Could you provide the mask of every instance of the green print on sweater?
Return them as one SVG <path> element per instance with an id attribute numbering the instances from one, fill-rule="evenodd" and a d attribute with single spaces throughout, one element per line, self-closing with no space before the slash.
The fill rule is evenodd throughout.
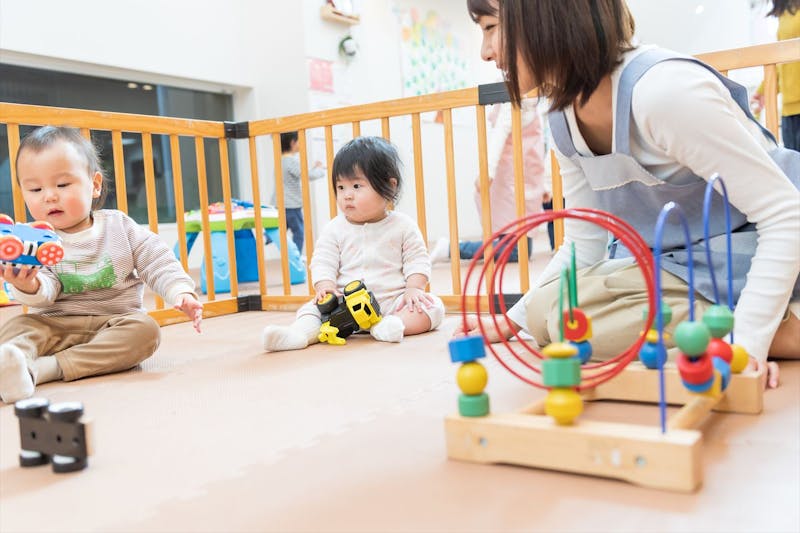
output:
<path id="1" fill-rule="evenodd" d="M 58 269 L 57 276 L 62 286 L 62 292 L 68 294 L 76 294 L 96 289 L 112 288 L 116 280 L 116 275 L 114 271 L 112 262 L 110 257 L 107 254 L 97 266 L 94 272 L 87 274 L 77 273 L 78 263 L 64 261 L 58 265 Z M 66 272 L 70 267 L 75 272 Z"/>

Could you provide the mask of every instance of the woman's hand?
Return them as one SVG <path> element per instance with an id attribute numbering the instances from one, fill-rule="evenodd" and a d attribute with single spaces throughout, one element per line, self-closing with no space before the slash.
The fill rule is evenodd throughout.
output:
<path id="1" fill-rule="evenodd" d="M 184 313 L 187 317 L 191 319 L 195 330 L 199 333 L 201 332 L 200 326 L 202 321 L 202 315 L 203 305 L 191 294 L 186 293 L 179 296 L 174 306 L 175 309 Z"/>
<path id="2" fill-rule="evenodd" d="M 407 307 L 412 311 L 423 312 L 424 308 L 430 308 L 434 303 L 433 298 L 422 289 L 415 287 L 407 287 L 400 303 L 397 308 L 397 312 Z"/>
<path id="3" fill-rule="evenodd" d="M 764 371 L 764 388 L 777 388 L 779 385 L 779 368 L 777 363 L 773 361 L 763 361 L 750 356 L 750 362 L 745 370 Z"/>
<path id="4" fill-rule="evenodd" d="M 18 290 L 24 293 L 31 294 L 35 294 L 38 292 L 40 285 L 37 275 L 39 267 L 14 267 L 8 265 L 4 267 L 0 267 L 0 278 L 4 279 Z"/>

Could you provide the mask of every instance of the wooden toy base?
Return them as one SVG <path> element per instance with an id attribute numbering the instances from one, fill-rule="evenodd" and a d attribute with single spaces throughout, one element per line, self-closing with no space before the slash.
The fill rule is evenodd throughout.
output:
<path id="1" fill-rule="evenodd" d="M 495 414 L 484 417 L 470 418 L 454 415 L 446 417 L 445 426 L 448 456 L 453 459 L 482 463 L 504 463 L 620 479 L 647 487 L 688 492 L 696 490 L 702 482 L 701 453 L 702 433 L 694 428 L 702 422 L 711 410 L 752 414 L 760 413 L 763 405 L 763 373 L 750 372 L 732 376 L 728 389 L 721 395 L 694 395 L 684 389 L 676 369 L 668 365 L 665 369 L 665 384 L 667 403 L 685 405 L 669 419 L 667 432 L 662 434 L 659 427 L 604 422 L 580 419 L 572 426 L 560 426 L 544 413 L 544 399 L 538 401 L 517 413 Z M 638 363 L 633 363 L 618 376 L 584 395 L 585 401 L 602 399 L 647 402 L 658 402 L 658 372 L 647 369 Z"/>

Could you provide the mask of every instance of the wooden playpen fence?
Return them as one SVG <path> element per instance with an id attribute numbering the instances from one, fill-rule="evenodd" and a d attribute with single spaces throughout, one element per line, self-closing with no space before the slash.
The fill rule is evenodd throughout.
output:
<path id="1" fill-rule="evenodd" d="M 127 213 L 127 202 L 122 132 L 141 134 L 149 229 L 159 231 L 152 135 L 166 135 L 169 139 L 180 260 L 186 270 L 188 260 L 180 150 L 179 138 L 188 137 L 194 140 L 206 272 L 212 273 L 211 239 L 209 225 L 207 169 L 204 146 L 205 140 L 210 139 L 218 144 L 230 277 L 230 297 L 219 298 L 215 292 L 213 275 L 207 275 L 208 302 L 205 306 L 205 316 L 234 313 L 242 309 L 243 297 L 239 296 L 232 217 L 228 143 L 238 139 L 247 140 L 253 199 L 261 198 L 256 140 L 261 136 L 272 137 L 275 176 L 281 176 L 280 132 L 299 131 L 307 257 L 310 262 L 314 241 L 307 152 L 307 129 L 323 128 L 329 174 L 333 159 L 333 126 L 351 124 L 353 137 L 360 135 L 362 121 L 380 120 L 382 136 L 391 140 L 390 118 L 410 116 L 413 147 L 413 172 L 415 183 L 417 220 L 423 235 L 427 235 L 423 149 L 420 115 L 427 112 L 442 113 L 449 234 L 452 257 L 458 257 L 458 223 L 452 112 L 458 108 L 474 108 L 477 127 L 476 154 L 482 188 L 482 229 L 484 240 L 491 235 L 491 216 L 488 189 L 486 105 L 507 100 L 495 84 L 441 93 L 241 123 L 229 123 L 4 103 L 0 103 L 0 122 L 7 130 L 14 218 L 18 221 L 26 220 L 26 212 L 16 178 L 14 164 L 20 141 L 20 126 L 50 125 L 78 127 L 87 138 L 92 131 L 111 132 L 116 206 Z M 766 125 L 777 137 L 778 121 L 776 64 L 800 61 L 800 38 L 775 43 L 701 54 L 696 56 L 726 74 L 731 70 L 763 66 Z M 283 295 L 267 294 L 261 202 L 255 201 L 254 212 L 260 305 L 254 306 L 250 298 L 244 308 L 283 310 L 296 308 L 308 299 L 307 295 L 291 295 L 288 254 L 281 254 Z M 521 126 L 520 112 L 517 108 L 512 115 L 517 216 L 524 216 Z M 449 310 L 458 307 L 462 290 L 460 263 L 451 261 L 452 294 L 440 294 Z M 185 317 L 157 300 L 151 314 L 162 324 L 184 321 Z M 562 198 L 561 182 L 556 161 L 552 156 L 554 206 L 560 206 Z M 529 287 L 528 262 L 522 261 L 519 266 L 520 289 L 525 292 Z M 282 180 L 276 179 L 277 212 L 283 212 L 284 196 Z M 286 221 L 279 216 L 281 250 L 287 250 Z M 329 213 L 333 218 L 337 211 L 333 187 L 329 185 Z M 528 251 L 527 239 L 520 239 L 519 255 L 526 258 Z M 556 224 L 557 244 L 561 242 L 563 234 L 561 223 Z M 310 295 L 314 290 L 309 276 L 308 289 Z M 491 250 L 487 250 L 485 258 L 491 262 Z"/>

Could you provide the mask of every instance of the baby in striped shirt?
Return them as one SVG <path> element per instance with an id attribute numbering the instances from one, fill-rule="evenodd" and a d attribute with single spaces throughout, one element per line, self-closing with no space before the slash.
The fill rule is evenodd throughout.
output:
<path id="1" fill-rule="evenodd" d="M 35 385 L 60 379 L 66 381 L 130 369 L 154 353 L 160 341 L 160 327 L 145 311 L 142 300 L 144 283 L 192 320 L 199 333 L 203 305 L 198 301 L 193 280 L 187 275 L 166 244 L 158 237 L 118 210 L 98 210 L 105 197 L 104 178 L 96 149 L 77 129 L 47 126 L 35 130 L 22 141 L 16 157 L 17 177 L 26 206 L 35 219 L 50 223 L 64 243 L 64 260 L 54 266 L 39 268 L 13 268 L 10 264 L 0 265 L 0 276 L 11 284 L 16 300 L 33 308 L 31 313 L 14 317 L 0 325 L 0 401 L 12 402 L 32 396 Z"/>

